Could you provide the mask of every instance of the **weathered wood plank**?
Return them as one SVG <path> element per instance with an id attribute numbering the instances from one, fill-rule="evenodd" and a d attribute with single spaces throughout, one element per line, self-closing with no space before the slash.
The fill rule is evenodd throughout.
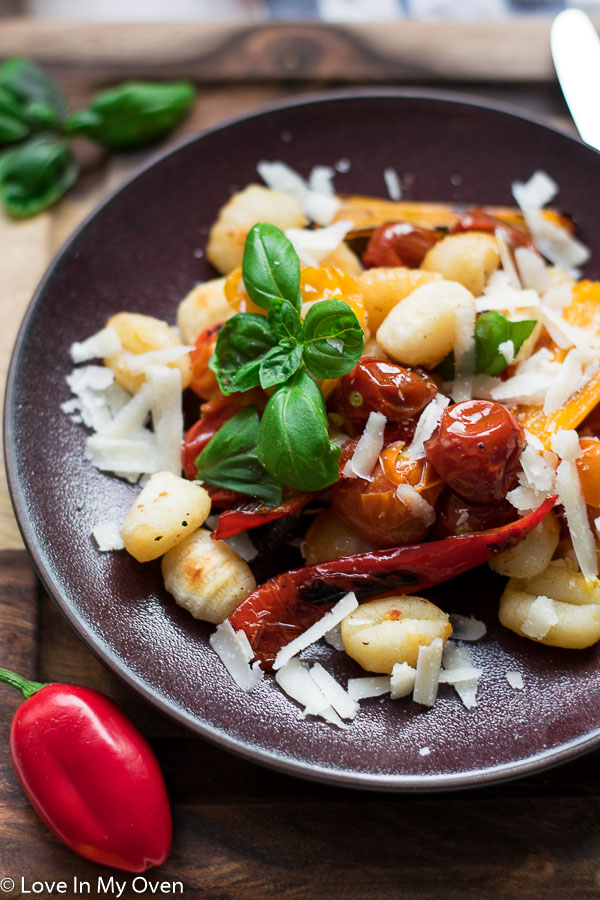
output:
<path id="1" fill-rule="evenodd" d="M 544 18 L 521 18 L 503 22 L 425 22 L 411 21 L 328 24 L 310 22 L 296 23 L 225 24 L 200 22 L 176 24 L 69 24 L 53 21 L 15 19 L 3 21 L 0 31 L 0 56 L 11 54 L 30 54 L 53 70 L 89 88 L 112 78 L 157 76 L 191 78 L 200 82 L 259 80 L 264 79 L 324 79 L 346 81 L 423 81 L 441 79 L 462 80 L 539 81 L 553 78 L 548 38 L 550 21 Z"/>

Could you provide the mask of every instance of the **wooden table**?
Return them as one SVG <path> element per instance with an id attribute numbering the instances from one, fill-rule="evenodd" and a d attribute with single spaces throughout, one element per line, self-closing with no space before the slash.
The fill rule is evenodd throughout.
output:
<path id="1" fill-rule="evenodd" d="M 247 898 L 481 898 L 596 898 L 600 891 L 600 796 L 597 752 L 556 770 L 514 783 L 459 794 L 403 796 L 348 791 L 300 781 L 254 766 L 188 734 L 147 706 L 106 671 L 72 633 L 38 583 L 18 534 L 4 480 L 0 485 L 0 664 L 41 681 L 70 680 L 98 688 L 115 698 L 150 738 L 165 772 L 174 814 L 174 845 L 168 864 L 148 875 L 152 882 L 166 881 L 168 891 L 190 897 Z M 553 78 L 547 46 L 548 23 L 524 20 L 517 25 L 457 26 L 409 23 L 355 28 L 269 25 L 247 28 L 189 26 L 69 26 L 16 21 L 0 23 L 0 57 L 33 54 L 66 88 L 73 105 L 84 104 L 96 87 L 130 76 L 196 78 L 201 91 L 194 112 L 169 141 L 275 99 L 349 82 L 421 83 L 465 90 L 487 99 L 508 101 L 569 127 L 565 105 Z M 146 157 L 145 153 L 106 157 L 86 152 L 82 180 L 55 210 L 19 224 L 0 218 L 0 292 L 3 326 L 0 332 L 0 370 L 4 379 L 15 334 L 31 293 L 51 257 L 82 217 Z M 11 767 L 7 747 L 10 718 L 19 701 L 16 692 L 0 688 L 0 896 L 22 896 L 36 881 L 66 881 L 68 896 L 74 896 L 73 877 L 91 882 L 91 896 L 98 896 L 98 876 L 127 882 L 122 897 L 139 897 L 143 883 L 86 862 L 69 852 L 42 826 L 24 798 Z M 1 878 L 14 878 L 15 890 L 3 895 Z M 57 895 L 42 887 L 43 897 Z"/>

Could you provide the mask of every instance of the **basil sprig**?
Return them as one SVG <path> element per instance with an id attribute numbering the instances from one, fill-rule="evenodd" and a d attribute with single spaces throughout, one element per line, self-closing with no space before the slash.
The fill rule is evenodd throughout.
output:
<path id="1" fill-rule="evenodd" d="M 250 407 L 241 411 L 225 423 L 198 456 L 195 461 L 198 472 L 197 478 L 212 485 L 255 497 L 272 506 L 280 505 L 282 496 L 282 485 L 263 468 L 258 459 L 257 450 L 260 423 L 256 407 Z"/>
<path id="2" fill-rule="evenodd" d="M 268 317 L 241 312 L 227 322 L 219 335 L 210 366 L 216 375 L 222 392 L 228 394 L 260 386 L 264 389 L 283 384 L 303 366 L 319 379 L 340 377 L 352 369 L 360 357 L 364 344 L 364 333 L 353 311 L 345 301 L 335 299 L 318 302 L 311 307 L 303 324 L 300 315 L 300 264 L 293 246 L 280 229 L 267 223 L 259 223 L 250 230 L 245 245 L 242 268 L 242 277 L 249 295 L 255 303 L 268 311 Z"/>
<path id="3" fill-rule="evenodd" d="M 341 299 L 332 299 L 315 303 L 301 322 L 300 264 L 292 244 L 277 227 L 260 222 L 250 229 L 244 249 L 242 275 L 248 294 L 256 304 L 267 311 L 267 316 L 238 312 L 220 331 L 210 366 L 215 373 L 222 391 L 226 394 L 258 387 L 275 389 L 266 406 L 259 428 L 256 447 L 257 457 L 265 471 L 286 486 L 299 490 L 316 491 L 335 483 L 340 450 L 329 438 L 327 414 L 322 392 L 314 379 L 340 378 L 355 366 L 364 348 L 364 333 L 352 309 Z"/>
<path id="4" fill-rule="evenodd" d="M 153 141 L 172 129 L 189 109 L 195 97 L 195 90 L 189 82 L 149 83 L 131 82 L 100 92 L 87 108 L 70 115 L 63 90 L 36 64 L 27 58 L 13 58 L 0 65 L 0 145 L 15 145 L 0 156 L 0 200 L 9 214 L 19 218 L 31 216 L 55 203 L 75 181 L 80 170 L 66 138 L 73 136 L 83 136 L 111 148 L 131 148 Z"/>
<path id="5" fill-rule="evenodd" d="M 275 392 L 267 403 L 260 425 L 257 450 L 259 459 L 264 468 L 285 484 L 298 490 L 317 491 L 337 481 L 340 448 L 329 440 L 327 414 L 321 390 L 305 369 L 300 369 L 286 385 Z"/>
<path id="6" fill-rule="evenodd" d="M 511 321 L 497 311 L 490 311 L 482 314 L 476 320 L 474 333 L 476 373 L 497 376 L 501 374 L 508 365 L 505 356 L 499 351 L 499 346 L 510 340 L 513 344 L 515 357 L 538 323 L 534 320 L 527 320 Z M 452 350 L 438 367 L 437 371 L 444 381 L 452 381 L 455 377 L 455 363 L 454 354 Z"/>

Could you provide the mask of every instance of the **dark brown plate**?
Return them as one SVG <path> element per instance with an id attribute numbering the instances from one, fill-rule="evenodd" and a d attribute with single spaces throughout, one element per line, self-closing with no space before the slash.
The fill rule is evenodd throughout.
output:
<path id="1" fill-rule="evenodd" d="M 193 284 L 214 274 L 198 252 L 205 245 L 208 228 L 231 191 L 257 179 L 254 166 L 261 159 L 283 159 L 305 174 L 312 166 L 349 158 L 351 170 L 335 179 L 339 191 L 386 196 L 381 172 L 389 165 L 412 178 L 407 198 L 501 204 L 511 202 L 510 185 L 541 167 L 560 184 L 559 204 L 573 215 L 594 254 L 589 274 L 600 273 L 600 221 L 595 204 L 600 192 L 599 154 L 567 136 L 519 116 L 454 99 L 382 90 L 315 98 L 273 108 L 215 129 L 172 151 L 139 174 L 89 218 L 60 252 L 36 293 L 20 333 L 11 366 L 6 397 L 5 446 L 9 482 L 20 527 L 44 583 L 76 631 L 111 669 L 162 710 L 219 745 L 277 769 L 326 781 L 371 788 L 417 790 L 463 787 L 522 775 L 565 760 L 600 745 L 600 683 L 597 648 L 582 652 L 557 651 L 522 640 L 497 626 L 498 583 L 485 574 L 439 588 L 434 595 L 448 612 L 474 612 L 488 622 L 488 635 L 472 648 L 476 663 L 484 669 L 476 709 L 467 713 L 451 688 L 443 686 L 435 709 L 428 711 L 408 701 L 369 701 L 349 729 L 342 732 L 320 721 L 298 719 L 299 709 L 267 679 L 250 697 L 239 691 L 206 642 L 210 629 L 178 608 L 162 587 L 158 564 L 139 565 L 124 553 L 100 554 L 89 535 L 100 519 L 122 519 L 136 491 L 131 485 L 98 472 L 84 459 L 84 428 L 72 424 L 58 408 L 68 397 L 69 345 L 101 328 L 110 314 L 123 309 L 148 313 L 174 321 L 177 304 Z M 361 674 L 351 661 L 330 648 L 318 646 L 312 652 L 339 678 Z M 512 690 L 505 679 L 507 669 L 523 673 L 525 690 Z"/>

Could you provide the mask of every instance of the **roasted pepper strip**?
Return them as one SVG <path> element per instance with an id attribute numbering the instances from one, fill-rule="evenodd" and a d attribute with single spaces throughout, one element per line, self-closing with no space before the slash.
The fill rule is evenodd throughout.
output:
<path id="1" fill-rule="evenodd" d="M 516 545 L 543 519 L 553 506 L 556 498 L 550 496 L 536 511 L 514 522 L 499 528 L 447 538 L 443 540 L 354 555 L 291 571 L 271 579 L 251 593 L 230 616 L 232 627 L 245 632 L 257 657 L 265 668 L 270 665 L 279 649 L 320 618 L 345 593 L 353 590 L 360 602 L 400 592 L 408 594 L 428 588 L 457 576 L 489 560 L 494 554 Z"/>
<path id="2" fill-rule="evenodd" d="M 257 502 L 251 502 L 237 508 L 226 510 L 220 514 L 216 529 L 212 533 L 212 538 L 216 540 L 228 538 L 245 531 L 300 511 L 306 504 L 318 494 L 314 492 L 296 492 L 277 507 L 269 507 Z"/>

